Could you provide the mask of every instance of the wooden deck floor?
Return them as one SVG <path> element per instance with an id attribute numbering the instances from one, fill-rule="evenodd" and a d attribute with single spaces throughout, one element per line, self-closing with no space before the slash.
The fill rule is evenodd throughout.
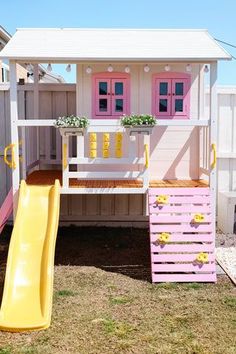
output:
<path id="1" fill-rule="evenodd" d="M 137 180 L 84 180 L 70 179 L 70 187 L 75 188 L 142 188 L 143 186 L 142 182 Z M 62 175 L 61 171 L 51 170 L 38 170 L 40 171 L 35 171 L 28 175 L 26 182 L 32 185 L 50 185 L 54 184 L 55 179 L 59 179 L 62 185 Z M 208 187 L 208 182 L 204 180 L 151 180 L 149 186 L 150 188 L 167 187 Z"/>

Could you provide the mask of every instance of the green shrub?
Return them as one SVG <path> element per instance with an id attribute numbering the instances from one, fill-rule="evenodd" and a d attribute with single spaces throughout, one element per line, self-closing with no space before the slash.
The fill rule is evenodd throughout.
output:
<path id="1" fill-rule="evenodd" d="M 121 120 L 121 125 L 124 126 L 138 126 L 140 125 L 153 126 L 157 124 L 157 121 L 155 116 L 142 114 L 143 115 L 138 115 L 132 114 L 134 115 L 124 115 Z"/>

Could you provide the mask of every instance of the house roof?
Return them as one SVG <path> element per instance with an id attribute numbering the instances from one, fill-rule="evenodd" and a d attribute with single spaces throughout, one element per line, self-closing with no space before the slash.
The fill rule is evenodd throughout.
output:
<path id="1" fill-rule="evenodd" d="M 11 36 L 0 24 L 0 49 L 2 49 L 10 39 L 11 37 Z"/>
<path id="2" fill-rule="evenodd" d="M 105 60 L 114 61 L 130 60 L 131 61 L 161 61 L 165 60 L 172 61 L 184 60 L 195 61 L 211 61 L 221 59 L 231 59 L 231 55 L 219 45 L 209 34 L 207 30 L 186 30 L 178 29 L 174 30 L 154 29 L 72 29 L 66 28 L 60 29 L 58 28 L 54 29 L 39 28 L 35 29 L 18 29 L 1 53 L 0 57 L 3 57 L 16 60 L 48 62 L 53 61 L 57 62 Z"/>

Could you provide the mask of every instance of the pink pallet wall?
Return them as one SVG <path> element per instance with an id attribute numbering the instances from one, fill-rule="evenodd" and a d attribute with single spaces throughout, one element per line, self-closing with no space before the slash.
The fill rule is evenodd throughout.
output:
<path id="1" fill-rule="evenodd" d="M 216 277 L 214 247 L 215 241 L 214 228 L 212 223 L 211 202 L 210 188 L 151 188 L 148 193 L 149 197 L 150 238 L 151 257 L 152 279 L 153 282 L 216 282 Z M 203 264 L 196 261 L 197 256 L 201 252 L 208 253 L 208 262 Z M 164 244 L 158 243 L 158 238 L 161 232 L 165 232 L 170 234 L 169 240 Z M 168 203 L 163 205 L 156 203 L 156 198 L 161 195 L 168 195 Z M 204 215 L 204 222 L 200 223 L 196 223 L 192 220 L 197 212 Z"/>

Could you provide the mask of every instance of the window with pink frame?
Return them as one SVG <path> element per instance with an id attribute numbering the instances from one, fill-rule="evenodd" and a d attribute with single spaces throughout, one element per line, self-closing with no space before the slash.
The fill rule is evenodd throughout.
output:
<path id="1" fill-rule="evenodd" d="M 107 119 L 117 119 L 124 114 L 130 114 L 130 79 L 128 74 L 118 73 L 101 73 L 93 75 L 93 95 L 92 110 L 92 114 L 94 118 Z"/>
<path id="2" fill-rule="evenodd" d="M 156 116 L 159 119 L 190 119 L 190 91 L 191 75 L 184 73 L 169 73 L 161 73 L 153 75 L 152 100 L 152 114 Z"/>

